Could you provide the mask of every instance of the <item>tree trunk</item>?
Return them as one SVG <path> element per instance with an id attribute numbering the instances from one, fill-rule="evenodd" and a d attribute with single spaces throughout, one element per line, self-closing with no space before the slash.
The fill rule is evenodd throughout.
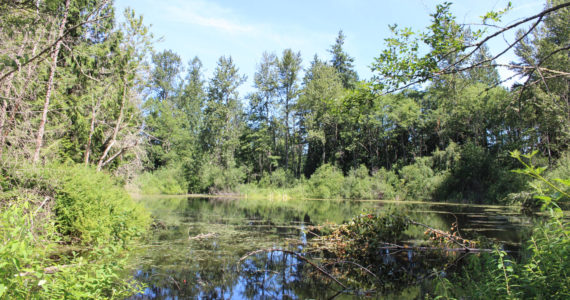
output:
<path id="1" fill-rule="evenodd" d="M 43 142 L 43 137 L 45 130 L 45 125 L 47 121 L 47 115 L 49 107 L 50 99 L 53 88 L 53 81 L 55 74 L 59 52 L 61 47 L 62 40 L 61 38 L 63 35 L 68 15 L 70 4 L 70 0 L 66 0 L 64 16 L 60 25 L 58 34 L 57 38 L 58 40 L 55 45 L 54 50 L 52 53 L 52 61 L 50 69 L 50 74 L 48 80 L 45 100 L 41 119 L 36 140 L 36 147 L 34 155 L 32 161 L 35 165 L 40 157 L 40 152 Z"/>
<path id="2" fill-rule="evenodd" d="M 0 158 L 2 155 L 8 130 L 9 123 L 14 119 L 17 108 L 18 100 L 10 106 L 12 111 L 11 112 L 10 122 L 7 122 L 8 116 L 8 100 L 17 99 L 16 97 L 12 97 L 13 81 L 14 74 L 10 74 L 6 79 L 6 83 L 3 94 L 2 98 L 2 106 L 0 110 Z M 21 56 L 28 42 L 28 33 L 26 32 L 22 43 L 17 53 L 17 56 Z M 24 89 L 23 89 L 21 94 L 23 94 L 27 88 L 29 80 L 27 80 L 24 85 Z M 35 55 L 36 45 L 35 43 L 32 55 Z M 30 71 L 30 67 L 28 67 L 28 78 Z"/>
<path id="3" fill-rule="evenodd" d="M 90 150 L 92 141 L 92 137 L 94 133 L 95 121 L 96 117 L 96 113 L 99 107 L 100 103 L 100 97 L 98 97 L 97 104 L 93 106 L 92 110 L 91 119 L 90 129 L 84 157 L 84 164 L 87 166 L 89 163 Z"/>
<path id="4" fill-rule="evenodd" d="M 7 100 L 4 98 L 2 102 L 2 106 L 0 110 L 0 156 L 1 158 L 3 152 L 4 146 L 4 130 L 6 125 L 7 111 Z M 4 95 L 8 96 L 9 92 Z"/>
<path id="5" fill-rule="evenodd" d="M 287 171 L 288 169 L 289 155 L 289 100 L 288 96 L 285 97 L 287 97 L 285 105 L 285 126 L 286 124 L 285 133 L 285 167 Z M 289 93 L 287 90 L 287 94 Z"/>
<path id="6" fill-rule="evenodd" d="M 12 76 L 7 77 L 7 83 L 4 89 L 2 96 L 2 105 L 0 111 L 0 157 L 1 157 L 3 150 L 5 141 L 4 136 L 5 138 L 5 132 L 7 124 L 6 120 L 7 120 L 8 101 L 6 100 L 10 99 L 10 93 L 12 89 Z"/>
<path id="7" fill-rule="evenodd" d="M 118 134 L 122 120 L 124 111 L 125 104 L 127 96 L 127 84 L 125 81 L 123 84 L 123 91 L 121 99 L 121 104 L 119 114 L 113 133 L 112 137 L 110 141 L 107 145 L 105 149 L 98 162 L 97 169 L 97 171 L 100 171 L 101 169 L 108 161 L 105 163 L 105 159 L 113 145 L 116 143 L 116 138 Z"/>

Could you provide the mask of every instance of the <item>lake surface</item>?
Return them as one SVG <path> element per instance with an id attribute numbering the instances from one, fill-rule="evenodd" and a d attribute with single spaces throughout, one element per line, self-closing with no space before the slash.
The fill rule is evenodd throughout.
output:
<path id="1" fill-rule="evenodd" d="M 310 274 L 316 270 L 294 256 L 278 252 L 262 252 L 239 261 L 245 255 L 255 250 L 277 248 L 300 252 L 307 240 L 307 226 L 329 223 L 341 224 L 362 213 L 377 213 L 393 211 L 405 212 L 412 219 L 439 229 L 448 230 L 453 222 L 458 222 L 461 235 L 466 238 L 481 236 L 503 243 L 506 248 L 515 247 L 527 236 L 532 220 L 520 213 L 520 207 L 513 207 L 379 201 L 296 200 L 268 199 L 260 200 L 182 197 L 144 197 L 140 200 L 159 222 L 150 237 L 135 251 L 134 278 L 147 286 L 143 294 L 135 295 L 130 299 L 324 299 L 328 298 L 351 299 L 357 296 L 340 292 L 339 286 L 329 280 L 320 280 Z M 382 295 L 397 298 L 414 297 L 419 291 L 412 286 L 392 295 Z"/>

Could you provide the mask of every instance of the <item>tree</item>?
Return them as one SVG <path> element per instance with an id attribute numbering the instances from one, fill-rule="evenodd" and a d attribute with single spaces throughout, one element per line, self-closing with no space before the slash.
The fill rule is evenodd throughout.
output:
<path id="1" fill-rule="evenodd" d="M 180 56 L 169 49 L 152 55 L 153 66 L 151 76 L 150 97 L 146 100 L 144 105 L 147 115 L 145 122 L 145 132 L 150 136 L 150 143 L 148 146 L 148 155 L 151 169 L 155 169 L 178 161 L 180 151 L 188 141 L 189 132 L 186 127 L 186 115 L 181 109 L 177 99 L 181 96 L 181 88 L 180 84 L 182 68 Z"/>
<path id="2" fill-rule="evenodd" d="M 233 166 L 235 163 L 234 158 L 235 152 L 239 144 L 239 133 L 242 127 L 242 110 L 237 89 L 247 78 L 239 74 L 239 69 L 235 66 L 231 57 L 220 57 L 216 68 L 207 88 L 207 96 L 208 98 L 204 112 L 205 116 L 204 126 L 201 135 L 201 139 L 204 151 L 212 154 L 212 157 L 217 164 L 226 168 Z"/>
<path id="3" fill-rule="evenodd" d="M 130 149 L 137 146 L 139 142 L 138 134 L 140 129 L 140 124 L 138 124 L 138 94 L 136 91 L 136 86 L 141 77 L 140 70 L 145 68 L 144 58 L 151 49 L 151 36 L 148 31 L 148 27 L 144 26 L 142 17 L 136 17 L 134 11 L 130 10 L 125 11 L 126 22 L 123 26 L 121 35 L 122 39 L 119 40 L 118 51 L 115 63 L 118 68 L 117 72 L 118 80 L 115 84 L 119 83 L 117 98 L 118 109 L 114 109 L 115 118 L 112 133 L 108 134 L 102 146 L 103 152 L 100 156 L 97 165 L 97 171 L 101 169 Z M 119 146 L 117 150 L 111 155 L 111 151 L 115 146 Z M 123 135 L 119 144 L 119 134 Z"/>
<path id="4" fill-rule="evenodd" d="M 527 131 L 529 136 L 530 148 L 537 148 L 549 158 L 550 163 L 568 148 L 570 140 L 570 102 L 569 98 L 570 84 L 570 60 L 569 56 L 570 46 L 570 3 L 556 0 L 548 0 L 544 12 L 552 11 L 542 17 L 543 21 L 540 25 L 536 25 L 530 30 L 519 30 L 518 35 L 520 41 L 515 47 L 519 62 L 516 66 L 521 74 L 526 77 L 525 83 L 515 88 L 518 98 L 513 108 L 526 122 L 531 122 L 534 128 Z"/>
<path id="5" fill-rule="evenodd" d="M 532 33 L 547 16 L 559 12 L 563 14 L 570 5 L 562 1 L 548 6 L 541 12 L 518 21 L 505 27 L 500 27 L 494 32 L 488 33 L 487 29 L 472 31 L 465 25 L 458 24 L 450 11 L 451 2 L 437 5 L 435 13 L 431 14 L 433 21 L 426 31 L 417 34 L 410 28 L 399 29 L 397 25 L 389 26 L 394 36 L 385 39 L 387 47 L 376 59 L 371 68 L 379 74 L 375 78 L 377 88 L 387 92 L 393 92 L 436 79 L 442 75 L 462 73 L 475 68 L 481 68 L 486 66 L 507 67 L 521 73 L 532 72 L 538 69 L 545 72 L 551 72 L 560 76 L 568 76 L 567 72 L 560 70 L 552 70 L 538 66 L 530 67 L 513 64 L 507 65 L 501 65 L 492 62 L 520 44 L 523 39 Z M 490 41 L 499 37 L 506 31 L 521 30 L 516 39 L 495 55 L 483 60 L 474 59 Z M 510 8 L 510 4 L 505 10 L 489 12 L 483 16 L 483 26 L 493 28 L 498 26 L 489 26 L 488 22 L 497 22 Z M 569 51 L 568 47 L 563 46 L 548 53 L 553 55 L 560 52 Z M 526 24 L 531 24 L 530 29 L 521 29 Z M 424 45 L 428 47 L 427 53 L 422 50 Z"/>
<path id="6" fill-rule="evenodd" d="M 337 71 L 340 75 L 344 88 L 349 89 L 353 89 L 355 85 L 358 80 L 358 76 L 353 66 L 354 58 L 350 57 L 343 49 L 344 41 L 346 37 L 341 29 L 336 39 L 336 43 L 330 47 L 332 48 L 328 50 L 332 55 L 331 61 L 330 61 L 332 65 Z"/>
<path id="7" fill-rule="evenodd" d="M 295 53 L 290 49 L 284 50 L 281 58 L 278 63 L 278 76 L 279 84 L 278 92 L 281 98 L 281 104 L 283 105 L 283 109 L 285 128 L 285 151 L 284 155 L 285 161 L 285 168 L 289 170 L 289 156 L 291 128 L 290 127 L 291 121 L 290 119 L 292 110 L 299 92 L 299 87 L 298 83 L 299 79 L 299 73 L 301 69 L 301 52 Z"/>
<path id="8" fill-rule="evenodd" d="M 251 131 L 248 135 L 247 139 L 251 140 L 253 144 L 251 151 L 255 157 L 254 159 L 259 173 L 263 175 L 264 170 L 271 172 L 277 157 L 277 125 L 275 121 L 278 108 L 277 97 L 279 85 L 278 71 L 278 61 L 276 55 L 264 52 L 260 63 L 254 76 L 254 86 L 257 91 L 249 96 L 249 102 L 250 106 L 248 114 Z"/>
<path id="9" fill-rule="evenodd" d="M 310 69 L 306 72 L 311 78 L 304 81 L 306 82 L 298 103 L 298 109 L 302 112 L 303 124 L 307 132 L 308 154 L 305 170 L 305 175 L 310 176 L 320 165 L 325 164 L 333 160 L 338 151 L 340 130 L 339 126 L 340 118 L 340 110 L 343 94 L 343 85 L 341 77 L 335 68 L 327 65 L 315 58 Z M 327 153 L 329 159 L 327 162 Z"/>
<path id="10" fill-rule="evenodd" d="M 67 23 L 67 19 L 70 7 L 70 0 L 66 0 L 62 19 L 58 30 L 57 39 L 55 43 L 53 52 L 51 54 L 51 60 L 50 71 L 47 84 L 45 97 L 42 115 L 40 123 L 38 129 L 36 140 L 36 148 L 32 160 L 33 163 L 36 163 L 39 159 L 40 155 L 40 151 L 43 143 L 43 138 L 45 129 L 45 125 L 47 121 L 47 115 L 49 108 L 50 101 L 53 87 L 53 80 L 55 75 L 59 53 L 61 47 L 64 30 Z"/>
<path id="11" fill-rule="evenodd" d="M 171 50 L 165 50 L 158 53 L 154 53 L 152 56 L 152 60 L 154 67 L 152 70 L 151 75 L 153 91 L 159 101 L 163 101 L 171 97 L 176 96 L 174 93 L 179 89 L 180 81 L 181 81 L 180 76 L 183 70 L 180 56 L 175 53 Z"/>

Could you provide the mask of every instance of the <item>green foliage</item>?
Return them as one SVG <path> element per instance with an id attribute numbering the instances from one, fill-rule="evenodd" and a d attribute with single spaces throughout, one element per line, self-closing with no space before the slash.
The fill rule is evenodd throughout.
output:
<path id="1" fill-rule="evenodd" d="M 235 191 L 238 185 L 244 182 L 247 173 L 244 167 L 233 167 L 225 168 L 213 162 L 209 162 L 202 165 L 200 172 L 200 186 L 201 190 L 209 193 L 230 192 Z"/>
<path id="2" fill-rule="evenodd" d="M 560 220 L 550 220 L 535 227 L 531 238 L 524 244 L 522 257 L 520 263 L 503 250 L 497 249 L 493 254 L 469 257 L 469 262 L 458 275 L 452 278 L 452 282 L 462 289 L 454 289 L 455 296 L 460 297 L 466 294 L 475 299 L 565 299 L 569 297 L 570 280 L 567 271 L 570 266 L 569 260 L 570 256 L 570 226 Z"/>
<path id="3" fill-rule="evenodd" d="M 377 198 L 377 195 L 374 195 L 375 191 L 373 188 L 373 177 L 369 176 L 369 172 L 366 166 L 362 165 L 355 169 L 350 170 L 349 174 L 344 178 L 343 190 L 342 191 L 343 198 L 348 199 L 373 199 Z"/>
<path id="4" fill-rule="evenodd" d="M 152 172 L 143 173 L 136 178 L 133 183 L 136 187 L 138 193 L 147 195 L 162 194 L 169 195 L 186 194 L 188 185 L 182 172 L 182 168 L 178 167 L 164 167 Z"/>
<path id="5" fill-rule="evenodd" d="M 510 172 L 510 166 L 506 164 L 496 157 L 483 147 L 471 142 L 457 149 L 454 145 L 452 150 L 445 150 L 450 154 L 444 155 L 449 162 L 443 162 L 441 154 L 437 154 L 436 158 L 439 168 L 448 168 L 443 177 L 437 189 L 434 193 L 435 197 L 444 200 L 477 203 L 500 203 L 506 201 L 508 194 L 522 189 L 525 181 L 522 177 Z"/>
<path id="6" fill-rule="evenodd" d="M 344 185 L 344 177 L 341 171 L 337 168 L 329 164 L 325 164 L 318 168 L 308 181 L 308 196 L 312 198 L 330 199 L 335 198 L 341 198 L 343 185 Z"/>
<path id="7" fill-rule="evenodd" d="M 432 162 L 431 157 L 424 157 L 422 158 L 418 158 L 413 164 L 405 166 L 400 170 L 399 174 L 401 178 L 403 191 L 405 193 L 406 199 L 417 201 L 427 200 L 431 200 L 436 190 L 441 184 L 445 175 L 440 173 L 436 173 L 432 168 Z"/>
<path id="8" fill-rule="evenodd" d="M 48 238 L 56 238 L 54 225 L 47 223 L 41 223 L 37 225 L 38 227 L 32 230 L 33 221 L 38 213 L 44 213 L 44 211 L 37 210 L 34 214 L 32 203 L 41 201 L 39 197 L 34 197 L 28 201 L 24 195 L 11 197 L 8 195 L 2 195 L 2 206 L 0 212 L 0 235 L 2 242 L 0 245 L 0 298 L 6 298 L 15 297 L 18 295 L 24 296 L 35 291 L 27 291 L 25 284 L 25 279 L 21 277 L 16 277 L 17 274 L 29 270 L 37 271 L 38 267 L 37 263 L 45 260 L 44 255 L 53 245 L 47 244 L 37 244 L 35 233 L 40 232 L 44 236 Z M 35 280 L 35 287 L 39 280 Z"/>
<path id="9" fill-rule="evenodd" d="M 150 220 L 148 215 L 139 205 L 135 204 L 123 188 L 117 185 L 109 175 L 94 170 L 94 169 L 82 166 L 66 166 L 61 179 L 61 186 L 57 188 L 55 210 L 59 232 L 63 234 L 70 243 L 78 239 L 84 245 L 127 243 L 132 239 L 138 236 L 146 230 Z"/>
<path id="10" fill-rule="evenodd" d="M 401 182 L 397 176 L 394 171 L 387 171 L 384 167 L 373 173 L 373 179 L 372 186 L 374 191 L 379 194 L 377 198 L 380 199 L 392 200 L 393 199 L 399 198 L 398 194 Z"/>
<path id="11" fill-rule="evenodd" d="M 336 70 L 341 77 L 344 88 L 350 89 L 354 88 L 358 80 L 358 76 L 353 66 L 354 58 L 350 57 L 343 49 L 344 41 L 346 36 L 344 34 L 342 30 L 339 32 L 334 45 L 328 50 L 332 55 L 331 64 Z"/>
<path id="12" fill-rule="evenodd" d="M 570 200 L 570 182 L 566 178 L 570 178 L 570 161 L 568 153 L 565 153 L 562 158 L 558 161 L 557 165 L 551 172 L 546 172 L 547 167 L 534 167 L 532 161 L 538 152 L 535 151 L 529 154 L 522 154 L 518 151 L 513 151 L 510 155 L 526 167 L 523 169 L 513 170 L 513 172 L 525 175 L 535 180 L 529 183 L 530 191 L 525 190 L 509 195 L 522 201 L 523 208 L 530 210 L 548 210 L 559 215 L 561 212 L 558 202 Z"/>
<path id="13" fill-rule="evenodd" d="M 145 231 L 149 223 L 149 216 L 139 205 L 135 204 L 122 188 L 108 175 L 83 166 L 63 165 L 52 165 L 40 168 L 28 168 L 24 165 L 17 168 L 4 167 L 0 201 L 0 297 L 4 299 L 85 299 L 124 298 L 139 290 L 139 286 L 119 278 L 127 263 L 125 252 L 131 241 Z"/>
<path id="14" fill-rule="evenodd" d="M 263 177 L 259 181 L 258 185 L 262 187 L 268 187 L 285 188 L 294 186 L 296 179 L 292 173 L 281 168 L 280 168 L 270 173 L 265 173 Z"/>
<path id="15" fill-rule="evenodd" d="M 536 225 L 529 240 L 524 243 L 520 262 L 516 262 L 504 251 L 497 249 L 492 256 L 474 257 L 469 265 L 465 267 L 463 273 L 454 279 L 465 288 L 455 293 L 469 295 L 477 299 L 489 298 L 498 299 L 511 299 L 515 298 L 534 299 L 566 299 L 570 297 L 570 276 L 566 273 L 570 266 L 570 226 L 561 213 L 558 203 L 563 197 L 569 197 L 565 191 L 570 187 L 569 179 L 547 180 L 542 174 L 546 168 L 534 166 L 530 161 L 536 153 L 525 154 L 515 151 L 510 154 L 519 161 L 525 167 L 517 172 L 531 177 L 544 183 L 546 187 L 542 188 L 537 185 L 533 185 L 535 198 L 542 202 L 541 209 L 550 211 L 550 218 Z"/>

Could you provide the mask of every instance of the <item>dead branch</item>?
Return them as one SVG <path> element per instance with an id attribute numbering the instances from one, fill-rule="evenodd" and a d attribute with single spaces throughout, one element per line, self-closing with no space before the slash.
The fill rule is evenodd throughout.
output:
<path id="1" fill-rule="evenodd" d="M 408 222 L 411 224 L 423 227 L 434 233 L 444 236 L 449 240 L 458 245 L 464 249 L 469 249 L 465 243 L 468 243 L 469 241 L 460 237 L 455 236 L 447 232 L 441 231 L 443 230 L 436 229 L 425 224 L 420 223 L 411 219 L 408 219 Z"/>
<path id="2" fill-rule="evenodd" d="M 464 55 L 456 62 L 433 74 L 422 76 L 416 76 L 415 79 L 402 86 L 391 89 L 383 92 L 382 95 L 393 93 L 427 81 L 434 78 L 439 75 L 452 74 L 466 71 L 475 68 L 484 66 L 484 65 L 492 62 L 504 54 L 511 49 L 532 32 L 540 23 L 546 15 L 563 8 L 570 6 L 570 1 L 547 9 L 535 15 L 526 18 L 499 30 L 487 36 L 475 44 L 467 45 L 464 49 L 474 48 L 471 51 Z M 506 32 L 535 19 L 537 19 L 528 30 L 525 30 L 524 33 L 513 42 L 508 44 L 508 46 L 499 53 L 490 58 L 462 68 L 457 68 L 468 59 L 488 41 Z M 532 71 L 526 76 L 529 76 L 546 60 L 556 53 L 570 49 L 570 45 L 568 45 L 553 51 L 535 67 L 524 67 Z M 565 76 L 570 76 L 567 72 L 552 70 L 547 70 L 553 73 L 562 74 Z M 443 56 L 444 57 L 456 52 L 458 50 L 453 50 Z M 523 91 L 528 83 L 528 79 L 523 86 Z M 540 70 L 546 71 L 544 68 Z"/>
<path id="3" fill-rule="evenodd" d="M 480 62 L 483 63 L 495 60 L 498 57 L 502 55 L 520 41 L 523 37 L 527 35 L 539 24 L 543 17 L 550 13 L 566 7 L 570 6 L 570 1 L 550 8 L 530 17 L 528 17 L 522 20 L 495 32 L 485 38 L 474 45 L 474 49 L 458 61 L 453 65 L 458 65 L 466 59 L 471 56 L 479 49 L 488 41 L 493 38 L 507 31 L 517 27 L 534 19 L 538 19 L 529 30 L 513 43 L 508 46 L 503 52 L 490 59 L 486 61 Z"/>
<path id="4" fill-rule="evenodd" d="M 380 247 L 376 249 L 383 250 L 400 250 L 423 251 L 441 251 L 450 252 L 471 253 L 490 253 L 494 251 L 493 249 L 472 248 L 470 247 L 454 248 L 432 247 L 424 247 L 406 246 L 397 245 L 393 246 Z"/>
<path id="5" fill-rule="evenodd" d="M 19 68 L 15 68 L 2 75 L 0 78 L 0 83 L 4 80 L 9 76 L 23 67 L 31 63 L 36 60 L 42 58 L 44 61 L 48 56 L 41 58 L 46 53 L 53 54 L 54 50 L 54 46 L 64 40 L 64 38 L 76 29 L 86 24 L 95 22 L 112 17 L 108 15 L 102 17 L 80 23 L 72 27 L 67 30 L 58 38 L 52 43 L 48 46 L 43 49 L 42 51 L 25 62 L 20 64 Z"/>
<path id="6" fill-rule="evenodd" d="M 370 275 L 371 275 L 375 278 L 380 281 L 380 279 L 371 271 L 367 268 L 355 262 L 351 261 L 334 261 L 336 262 L 332 262 L 325 265 L 328 266 L 340 264 L 350 264 L 354 265 L 360 269 L 361 269 Z"/>

